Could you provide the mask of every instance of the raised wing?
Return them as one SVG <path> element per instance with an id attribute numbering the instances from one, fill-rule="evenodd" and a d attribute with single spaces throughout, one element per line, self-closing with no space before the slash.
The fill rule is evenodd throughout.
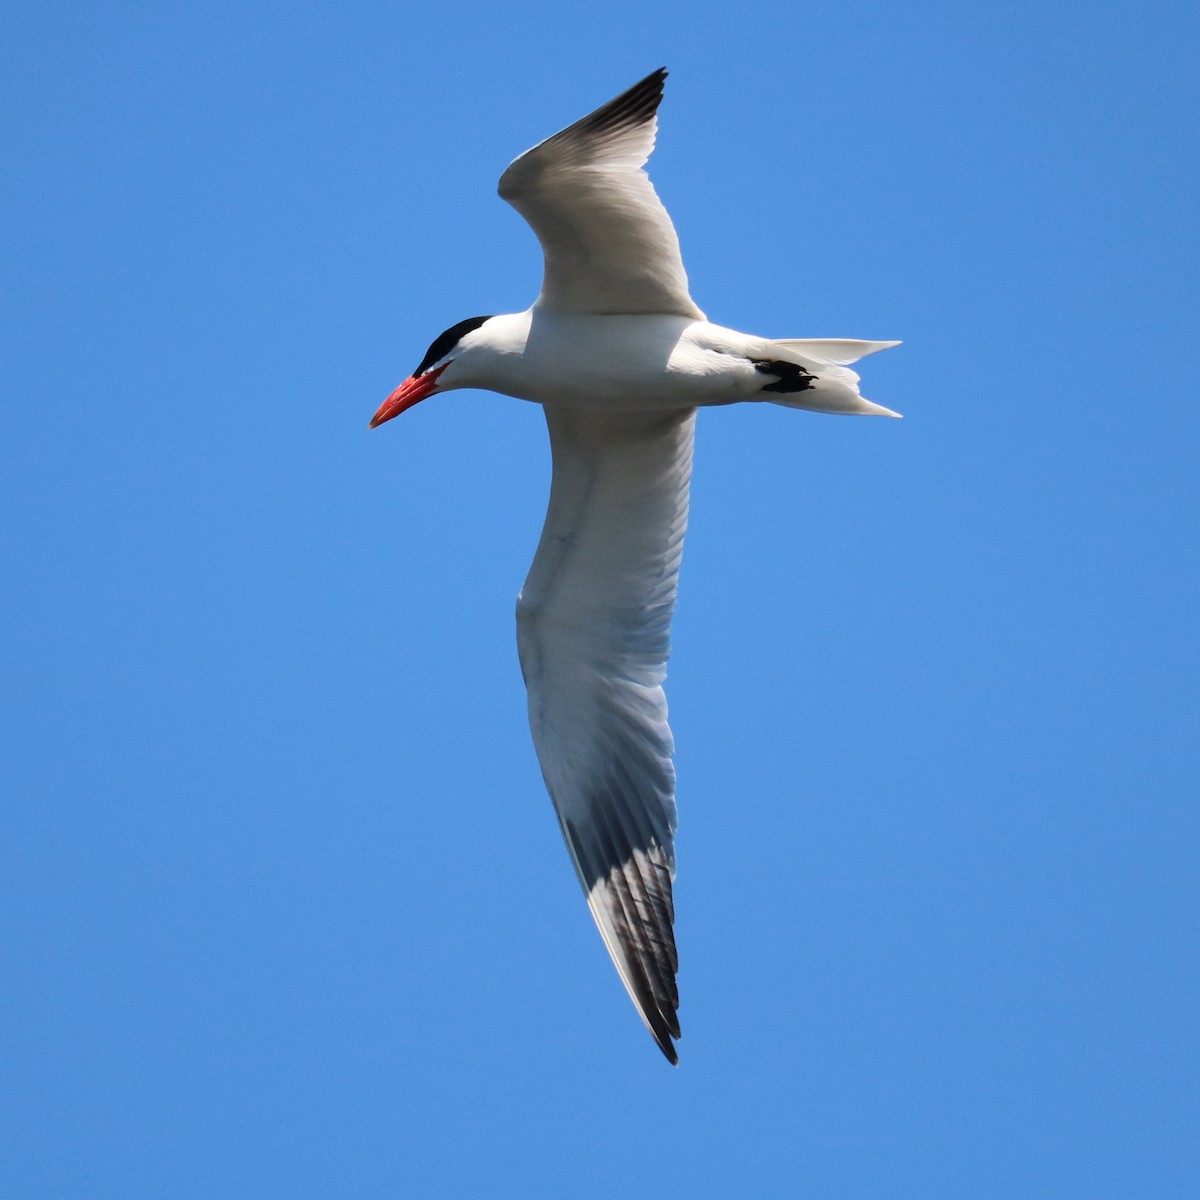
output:
<path id="1" fill-rule="evenodd" d="M 519 156 L 501 176 L 498 193 L 528 221 L 544 250 L 545 274 L 537 305 L 555 310 L 604 314 L 666 313 L 705 319 L 689 295 L 677 234 L 643 167 L 653 148 L 666 71 L 660 69 L 604 106 Z"/>
<path id="2" fill-rule="evenodd" d="M 554 462 L 549 508 L 539 547 L 518 603 L 518 649 L 528 692 L 531 729 L 543 774 L 593 916 L 629 995 L 668 1060 L 678 1062 L 672 1038 L 679 1038 L 672 891 L 676 815 L 673 746 L 663 685 L 688 506 L 695 410 L 667 414 L 601 413 L 546 407 Z"/>

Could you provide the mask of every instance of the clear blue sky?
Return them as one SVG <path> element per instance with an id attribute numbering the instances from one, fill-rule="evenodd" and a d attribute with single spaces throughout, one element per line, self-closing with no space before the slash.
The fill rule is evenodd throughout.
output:
<path id="1" fill-rule="evenodd" d="M 11 9 L 3 39 L 4 252 L 0 789 L 3 797 L 0 1192 L 17 1200 L 607 1196 L 1169 1200 L 1197 1195 L 1198 559 L 1197 17 L 1194 4 L 863 2 L 729 4 L 59 3 Z M 573 879 L 528 740 L 512 610 L 539 532 L 549 478 L 544 422 L 532 405 L 458 392 L 368 433 L 367 419 L 442 329 L 465 316 L 525 308 L 541 274 L 534 237 L 493 191 L 512 156 L 665 63 L 671 71 L 652 174 L 678 225 L 696 299 L 716 321 L 767 335 L 904 338 L 904 347 L 864 363 L 865 393 L 906 415 L 903 423 L 824 417 L 769 406 L 703 413 L 670 685 L 680 781 L 681 1068 L 665 1065 L 620 989 Z"/>

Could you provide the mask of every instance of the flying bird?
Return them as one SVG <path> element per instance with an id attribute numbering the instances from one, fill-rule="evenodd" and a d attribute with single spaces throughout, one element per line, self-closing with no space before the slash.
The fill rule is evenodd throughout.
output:
<path id="1" fill-rule="evenodd" d="M 517 638 L 533 740 L 562 833 L 596 924 L 631 1000 L 666 1058 L 677 1064 L 678 1006 L 672 889 L 676 819 L 674 748 L 663 687 L 688 507 L 696 411 L 701 407 L 756 400 L 827 413 L 898 415 L 861 397 L 851 363 L 897 341 L 766 339 L 710 323 L 691 298 L 675 228 L 643 168 L 652 152 L 667 71 L 661 68 L 603 106 L 517 157 L 500 177 L 499 192 L 530 224 L 544 252 L 544 279 L 537 300 L 524 313 L 469 317 L 437 336 L 411 376 L 390 394 L 369 422 L 374 428 L 434 394 L 478 387 L 543 405 L 549 430 L 553 463 L 548 513 L 532 566 L 517 601 Z"/>

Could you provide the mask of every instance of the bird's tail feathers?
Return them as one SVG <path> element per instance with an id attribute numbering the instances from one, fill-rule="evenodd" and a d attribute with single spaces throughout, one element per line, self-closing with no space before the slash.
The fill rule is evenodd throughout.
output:
<path id="1" fill-rule="evenodd" d="M 881 351 L 900 345 L 900 341 L 869 341 L 854 339 L 780 339 L 772 343 L 812 361 L 844 366 Z"/>
<path id="2" fill-rule="evenodd" d="M 771 398 L 772 402 L 789 407 L 829 413 L 886 416 L 898 418 L 902 415 L 866 399 L 858 391 L 859 375 L 845 366 L 873 353 L 899 345 L 899 341 L 867 341 L 851 339 L 780 339 L 769 343 L 779 359 L 801 366 L 814 377 L 813 383 L 803 390 L 782 392 Z"/>

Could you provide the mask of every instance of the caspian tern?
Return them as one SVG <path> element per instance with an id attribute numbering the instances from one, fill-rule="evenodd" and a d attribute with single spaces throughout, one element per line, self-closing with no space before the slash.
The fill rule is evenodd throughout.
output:
<path id="1" fill-rule="evenodd" d="M 499 194 L 528 221 L 545 252 L 540 296 L 525 313 L 467 318 L 438 335 L 413 373 L 381 405 L 370 424 L 375 428 L 431 395 L 460 388 L 480 388 L 543 404 L 552 446 L 553 472 L 547 517 L 533 564 L 517 602 L 517 638 L 534 744 L 566 844 L 602 938 L 630 997 L 665 1057 L 677 1064 L 678 1019 L 672 889 L 676 819 L 674 749 L 663 688 L 689 498 L 696 408 L 755 400 L 829 413 L 899 415 L 863 399 L 848 364 L 898 342 L 839 339 L 773 341 L 709 323 L 691 298 L 675 228 L 643 168 L 652 152 L 667 71 L 660 69 L 597 110 L 514 159 L 499 181 Z"/>

